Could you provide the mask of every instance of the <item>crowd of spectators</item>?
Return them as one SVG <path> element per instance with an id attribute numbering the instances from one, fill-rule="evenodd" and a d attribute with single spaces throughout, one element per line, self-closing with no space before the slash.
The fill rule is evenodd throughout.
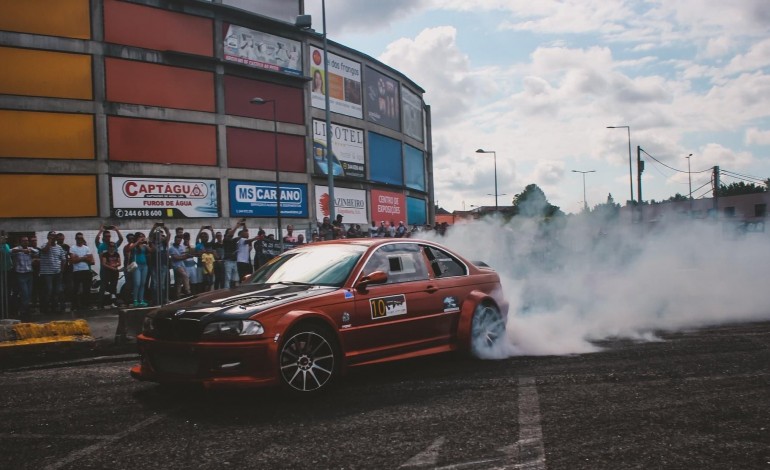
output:
<path id="1" fill-rule="evenodd" d="M 31 320 L 35 316 L 93 309 L 111 309 L 120 306 L 144 307 L 166 303 L 170 300 L 200 292 L 234 286 L 278 253 L 282 242 L 283 250 L 306 243 L 344 238 L 408 238 L 418 231 L 435 230 L 437 234 L 444 234 L 446 225 L 407 228 L 403 222 L 372 221 L 367 230 L 357 224 L 343 225 L 343 216 L 339 213 L 333 222 L 326 216 L 306 242 L 304 233 L 295 233 L 293 225 L 287 225 L 281 241 L 259 228 L 255 234 L 247 228 L 245 219 L 238 220 L 233 227 L 220 231 L 209 225 L 200 227 L 194 239 L 183 227 L 176 228 L 173 237 L 164 223 L 156 223 L 149 230 L 123 234 L 118 226 L 101 225 L 91 246 L 82 232 L 75 233 L 75 245 L 67 245 L 65 234 L 49 231 L 44 242 L 39 242 L 34 232 L 16 236 L 11 240 L 0 234 L 0 284 L 5 316 L 9 313 L 23 320 Z"/>

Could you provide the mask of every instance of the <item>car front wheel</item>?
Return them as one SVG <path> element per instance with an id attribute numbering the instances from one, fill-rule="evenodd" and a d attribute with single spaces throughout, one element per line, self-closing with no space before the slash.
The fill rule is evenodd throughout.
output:
<path id="1" fill-rule="evenodd" d="M 336 374 L 338 358 L 337 350 L 333 341 L 327 332 L 320 328 L 312 326 L 306 326 L 290 332 L 280 351 L 279 360 L 280 372 L 282 384 L 290 390 L 301 393 L 311 393 L 318 392 L 328 387 L 332 382 Z"/>
<path id="2" fill-rule="evenodd" d="M 494 351 L 503 339 L 505 335 L 505 323 L 498 308 L 494 305 L 490 304 L 481 304 L 476 306 L 472 320 L 470 349 L 473 356 L 479 358 L 491 358 L 495 356 Z"/>

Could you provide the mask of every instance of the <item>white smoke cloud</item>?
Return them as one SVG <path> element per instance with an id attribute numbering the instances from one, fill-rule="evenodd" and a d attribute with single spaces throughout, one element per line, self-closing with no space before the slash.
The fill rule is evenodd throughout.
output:
<path id="1" fill-rule="evenodd" d="M 737 234 L 728 223 L 669 220 L 650 226 L 629 225 L 627 216 L 608 222 L 580 215 L 545 225 L 517 216 L 508 225 L 496 220 L 453 226 L 446 237 L 435 239 L 473 260 L 482 260 L 497 270 L 501 277 L 505 296 L 510 304 L 506 343 L 490 354 L 500 357 L 516 355 L 561 355 L 599 351 L 596 341 L 610 338 L 628 338 L 641 341 L 657 340 L 659 331 L 675 331 L 709 325 L 770 319 L 770 290 L 766 286 L 767 270 L 770 265 L 770 233 Z"/>

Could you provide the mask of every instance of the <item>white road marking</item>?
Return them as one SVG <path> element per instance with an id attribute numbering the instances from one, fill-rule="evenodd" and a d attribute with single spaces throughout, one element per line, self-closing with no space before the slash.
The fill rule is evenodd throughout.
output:
<path id="1" fill-rule="evenodd" d="M 73 452 L 64 458 L 57 461 L 45 467 L 45 470 L 54 470 L 59 469 L 83 457 L 100 450 L 105 447 L 135 432 L 153 424 L 161 419 L 165 418 L 165 415 L 155 415 L 145 420 L 130 427 L 124 431 L 107 437 L 100 442 Z"/>
<path id="2" fill-rule="evenodd" d="M 43 439 L 47 440 L 58 439 L 92 440 L 103 440 L 108 438 L 110 436 L 98 435 L 80 435 L 76 434 L 68 435 L 58 435 L 34 433 L 0 433 L 0 439 Z"/>
<path id="3" fill-rule="evenodd" d="M 531 377 L 519 377 L 519 393 L 518 407 L 519 425 L 518 456 L 519 463 L 515 464 L 513 468 L 520 469 L 546 469 L 543 442 L 539 402 L 535 379 Z"/>
<path id="4" fill-rule="evenodd" d="M 400 468 L 415 467 L 427 467 L 434 466 L 437 462 L 441 446 L 445 443 L 445 437 L 442 436 L 438 438 L 429 446 L 423 451 L 414 456 L 400 466 Z"/>

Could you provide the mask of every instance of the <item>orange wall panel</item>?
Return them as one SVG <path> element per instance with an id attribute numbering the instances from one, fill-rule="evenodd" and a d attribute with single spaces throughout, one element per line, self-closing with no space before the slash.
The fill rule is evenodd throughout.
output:
<path id="1" fill-rule="evenodd" d="M 89 0 L 0 0 L 0 30 L 83 39 L 91 39 Z"/>
<path id="2" fill-rule="evenodd" d="M 15 158 L 85 159 L 95 159 L 94 140 L 94 115 L 2 110 L 0 110 L 0 157 Z"/>
<path id="3" fill-rule="evenodd" d="M 38 96 L 92 100 L 92 59 L 90 55 L 76 54 L 5 47 L 0 47 L 0 64 L 3 64 L 0 76 L 0 93 L 12 95 Z"/>
<path id="4" fill-rule="evenodd" d="M 97 216 L 97 184 L 95 175 L 54 175 L 32 174 L 0 174 L 0 199 L 9 203 L 0 204 L 0 218 L 66 217 L 88 217 Z"/>
<path id="5" fill-rule="evenodd" d="M 208 125 L 110 116 L 107 123 L 108 127 L 109 158 L 112 160 L 168 164 L 217 165 L 216 126 Z"/>
<path id="6" fill-rule="evenodd" d="M 104 0 L 104 33 L 106 42 L 129 45 L 162 51 L 170 50 L 205 56 L 213 56 L 213 20 L 204 18 L 115 0 Z"/>
<path id="7" fill-rule="evenodd" d="M 110 58 L 105 58 L 106 76 L 106 95 L 108 101 L 128 103 L 211 112 L 215 112 L 214 93 L 214 73 L 149 63 Z"/>

